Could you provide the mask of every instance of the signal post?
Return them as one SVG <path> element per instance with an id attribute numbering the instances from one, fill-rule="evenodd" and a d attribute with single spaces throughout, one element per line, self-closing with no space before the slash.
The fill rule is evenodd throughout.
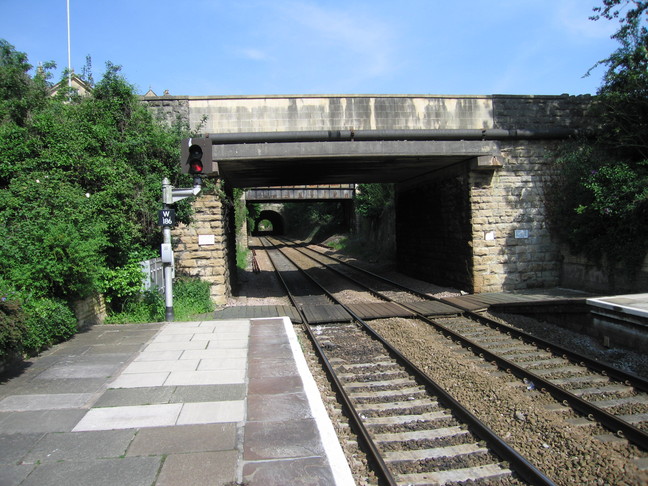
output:
<path id="1" fill-rule="evenodd" d="M 171 237 L 171 229 L 175 222 L 175 210 L 169 206 L 180 200 L 198 195 L 202 187 L 202 176 L 209 175 L 218 175 L 217 165 L 212 160 L 211 140 L 207 138 L 191 138 L 183 140 L 181 147 L 181 172 L 193 175 L 193 188 L 174 188 L 167 177 L 162 180 L 162 196 L 163 208 L 158 215 L 158 224 L 162 226 L 163 240 L 161 247 L 161 257 L 163 265 L 165 288 L 165 320 L 170 322 L 174 321 L 173 296 L 173 286 L 174 260 Z"/>

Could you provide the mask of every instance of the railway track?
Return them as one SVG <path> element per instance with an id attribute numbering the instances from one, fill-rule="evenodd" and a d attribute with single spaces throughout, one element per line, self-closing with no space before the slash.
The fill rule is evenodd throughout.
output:
<path id="1" fill-rule="evenodd" d="M 479 356 L 495 364 L 500 368 L 519 377 L 530 387 L 550 392 L 557 400 L 579 413 L 582 417 L 571 422 L 585 426 L 598 423 L 619 437 L 625 438 L 643 450 L 648 452 L 648 381 L 639 376 L 616 369 L 535 337 L 489 318 L 461 309 L 456 316 L 430 318 L 418 312 L 422 300 L 437 300 L 343 261 L 310 249 L 298 248 L 300 253 L 352 281 L 354 285 L 363 286 L 386 301 L 394 302 L 416 313 L 417 317 Z"/>
<path id="2" fill-rule="evenodd" d="M 356 322 L 312 327 L 306 324 L 306 329 L 320 355 L 353 423 L 367 450 L 381 483 L 393 485 L 426 485 L 474 481 L 478 484 L 553 484 L 550 480 L 463 407 L 444 390 L 380 337 L 363 321 L 347 309 Z M 294 305 L 298 308 L 308 305 L 325 305 L 336 301 L 335 297 L 306 276 L 284 252 L 268 247 L 268 254 Z"/>

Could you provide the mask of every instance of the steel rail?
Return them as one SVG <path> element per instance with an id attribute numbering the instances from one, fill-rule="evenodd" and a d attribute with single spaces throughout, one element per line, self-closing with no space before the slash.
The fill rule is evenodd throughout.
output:
<path id="1" fill-rule="evenodd" d="M 498 367 L 521 378 L 525 378 L 533 382 L 536 387 L 548 392 L 558 400 L 568 405 L 575 410 L 590 418 L 595 419 L 605 427 L 643 449 L 648 451 L 648 433 L 620 418 L 575 395 L 550 381 L 490 351 L 479 344 L 446 327 L 442 324 L 419 313 L 405 303 L 395 303 L 415 313 L 417 318 L 429 324 L 447 336 L 461 343 L 469 350 L 483 358 L 495 363 Z M 557 349 L 567 355 L 582 359 L 570 359 L 580 365 L 584 363 L 594 363 L 591 367 L 609 376 L 619 375 L 623 377 L 626 373 L 572 352 L 548 342 L 534 337 L 530 335 L 477 314 L 463 309 L 465 315 L 470 318 L 512 334 L 518 334 L 523 340 L 527 339 L 533 345 L 537 347 L 539 343 L 551 352 Z M 355 279 L 351 278 L 323 263 L 318 261 L 319 264 L 323 265 L 357 284 L 367 287 Z M 630 376 L 625 380 L 619 380 L 630 382 L 634 376 Z M 357 270 L 363 271 L 363 269 L 353 266 Z M 392 303 L 392 299 L 382 296 Z M 636 377 L 641 381 L 645 382 L 641 377 Z M 339 260 L 323 255 L 336 261 Z"/>
<path id="2" fill-rule="evenodd" d="M 648 380 L 634 373 L 627 372 L 585 356 L 556 344 L 537 337 L 508 325 L 494 320 L 465 308 L 457 304 L 440 299 L 409 288 L 392 280 L 335 257 L 310 249 L 312 251 L 337 262 L 390 284 L 424 299 L 440 302 L 458 309 L 465 315 L 491 327 L 515 336 L 532 345 L 544 348 L 573 362 L 604 374 L 616 380 L 648 393 Z M 398 303 L 412 312 L 417 312 L 405 303 Z M 355 283 L 362 285 L 359 281 L 354 280 Z"/>
<path id="3" fill-rule="evenodd" d="M 390 486 L 397 486 L 397 482 L 389 470 L 380 453 L 353 404 L 320 345 L 313 333 L 308 322 L 297 301 L 286 284 L 280 272 L 276 267 L 272 258 L 268 255 L 271 263 L 290 300 L 300 313 L 303 323 L 303 328 L 314 346 L 318 356 L 324 366 L 327 375 L 333 384 L 336 394 L 342 402 L 348 414 L 354 429 L 367 449 L 369 458 L 377 467 L 377 474 Z M 315 283 L 300 267 L 294 264 L 288 257 L 284 255 L 301 273 Z M 262 245 L 266 248 L 265 238 L 260 238 Z M 282 251 L 275 247 L 278 252 Z"/>
<path id="4" fill-rule="evenodd" d="M 510 462 L 514 467 L 515 472 L 520 475 L 523 479 L 531 484 L 539 486 L 544 485 L 548 486 L 555 484 L 525 458 L 509 445 L 455 399 L 431 378 L 383 338 L 360 317 L 340 301 L 336 299 L 313 278 L 302 270 L 302 272 L 347 311 L 360 326 L 373 337 L 381 342 L 392 356 L 406 368 L 421 383 L 429 389 L 467 424 L 475 434 L 487 443 L 489 447 L 504 460 Z M 295 267 L 300 268 L 296 263 L 281 250 L 277 248 Z M 304 317 L 304 324 L 308 329 L 310 326 Z M 357 416 L 355 410 L 349 400 L 349 405 Z M 335 377 L 336 385 L 342 386 Z M 373 443 L 367 432 L 367 439 Z M 317 349 L 323 353 L 318 344 Z M 359 423 L 365 431 L 364 425 Z M 330 372 L 334 373 L 331 367 Z"/>

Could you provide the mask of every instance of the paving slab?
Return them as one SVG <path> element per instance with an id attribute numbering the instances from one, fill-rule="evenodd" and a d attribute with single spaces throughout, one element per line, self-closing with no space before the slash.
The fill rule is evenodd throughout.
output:
<path id="1" fill-rule="evenodd" d="M 135 435 L 136 430 L 131 429 L 127 430 L 115 430 L 84 432 L 52 433 L 45 435 L 30 451 L 23 459 L 23 462 L 31 464 L 64 461 L 91 461 L 104 458 L 118 458 L 124 455 Z"/>
<path id="2" fill-rule="evenodd" d="M 16 385 L 12 394 L 44 394 L 89 393 L 94 393 L 100 390 L 105 385 L 107 378 L 103 377 L 100 378 L 80 378 L 58 379 L 33 379 L 28 382 L 24 381 Z"/>
<path id="3" fill-rule="evenodd" d="M 137 357 L 132 361 L 136 362 L 143 361 L 155 361 L 176 360 L 180 358 L 184 351 L 182 350 L 169 350 L 171 351 L 151 352 L 142 352 L 137 355 Z"/>
<path id="4" fill-rule="evenodd" d="M 252 461 L 302 457 L 321 456 L 325 455 L 315 420 L 311 419 L 274 422 L 247 422 L 245 428 L 245 437 L 243 458 L 248 461 Z"/>
<path id="5" fill-rule="evenodd" d="M 201 360 L 195 359 L 191 360 L 186 358 L 186 360 L 144 361 L 136 361 L 129 364 L 122 372 L 126 374 L 133 373 L 173 372 L 171 371 L 195 371 L 201 363 Z"/>
<path id="6" fill-rule="evenodd" d="M 171 372 L 163 384 L 166 386 L 191 385 L 208 385 L 229 384 L 244 383 L 245 379 L 245 370 L 230 370 L 211 371 L 177 372 Z"/>
<path id="7" fill-rule="evenodd" d="M 52 410 L 17 412 L 0 412 L 0 434 L 31 433 L 64 432 L 70 432 L 87 411 L 80 409 L 71 409 L 69 410 Z"/>
<path id="8" fill-rule="evenodd" d="M 180 359 L 206 359 L 215 358 L 214 349 L 210 350 L 187 350 L 182 353 Z M 220 349 L 216 355 L 219 358 L 247 358 L 248 352 L 247 348 L 238 348 L 236 349 Z"/>
<path id="9" fill-rule="evenodd" d="M 21 465 L 11 464 L 9 465 L 3 465 L 0 469 L 0 484 L 4 486 L 19 486 L 22 482 L 32 471 L 36 467 L 33 465 Z"/>
<path id="10" fill-rule="evenodd" d="M 156 373 L 137 373 L 123 374 L 119 376 L 113 381 L 109 385 L 110 388 L 129 388 L 152 387 L 159 387 L 164 384 L 171 372 L 158 372 Z"/>
<path id="11" fill-rule="evenodd" d="M 78 462 L 68 461 L 44 464 L 37 466 L 19 486 L 26 486 L 62 485 L 69 486 L 150 486 L 154 484 L 162 461 L 162 457 L 127 457 L 116 459 L 105 459 L 86 462 Z"/>
<path id="12" fill-rule="evenodd" d="M 197 369 L 199 371 L 229 370 L 245 370 L 247 366 L 247 359 L 244 357 L 235 358 L 220 357 L 216 358 L 201 359 Z"/>
<path id="13" fill-rule="evenodd" d="M 219 452 L 206 452 L 186 454 L 171 455 L 166 458 L 155 486 L 194 486 L 217 485 L 236 484 L 237 470 L 238 451 L 221 451 Z M 291 484 L 289 483 L 274 483 L 278 484 Z M 273 483 L 264 483 L 267 486 Z"/>
<path id="14" fill-rule="evenodd" d="M 304 386 L 301 377 L 294 375 L 296 376 L 276 377 L 249 378 L 248 387 L 248 391 L 249 395 L 258 395 L 265 396 L 279 394 L 287 394 L 302 392 Z"/>
<path id="15" fill-rule="evenodd" d="M 27 454 L 45 435 L 44 433 L 17 433 L 13 434 L 0 434 L 0 466 L 1 471 L 5 466 L 19 463 Z M 4 484 L 1 480 L 0 484 Z"/>
<path id="16" fill-rule="evenodd" d="M 176 423 L 179 425 L 194 424 L 224 423 L 229 422 L 242 422 L 245 418 L 245 403 L 242 399 L 238 401 L 221 401 L 211 402 L 185 403 L 182 408 Z"/>
<path id="17" fill-rule="evenodd" d="M 289 393 L 264 395 L 248 395 L 248 402 L 247 420 L 250 422 L 257 421 L 285 421 L 312 418 L 311 410 L 308 398 L 304 392 Z"/>
<path id="18" fill-rule="evenodd" d="M 169 402 L 171 403 L 180 402 L 184 403 L 189 402 L 229 401 L 241 400 L 245 400 L 246 396 L 246 385 L 243 383 L 237 383 L 235 384 L 203 385 L 187 386 L 178 386 L 174 388 L 174 391 Z"/>
<path id="19" fill-rule="evenodd" d="M 127 456 L 163 455 L 196 452 L 232 450 L 236 450 L 237 426 L 233 423 L 226 423 L 222 424 L 211 424 L 189 425 L 170 427 L 159 427 L 140 430 L 128 449 Z"/>
<path id="20" fill-rule="evenodd" d="M 88 411 L 72 430 L 76 431 L 108 430 L 117 429 L 168 426 L 175 425 L 183 405 L 181 404 L 156 404 L 158 405 L 130 406 L 103 408 L 94 408 Z"/>
<path id="21" fill-rule="evenodd" d="M 135 405 L 141 405 L 162 404 L 170 402 L 174 392 L 173 387 L 140 387 L 136 388 L 129 388 L 107 389 L 95 402 L 93 407 L 113 407 Z"/>
<path id="22" fill-rule="evenodd" d="M 6 397 L 0 401 L 0 411 L 26 411 L 59 409 L 82 408 L 94 398 L 94 394 L 88 393 L 82 393 L 78 394 L 36 394 L 14 395 Z"/>
<path id="23" fill-rule="evenodd" d="M 243 468 L 243 479 L 245 485 L 254 486 L 279 485 L 301 486 L 324 485 L 333 485 L 337 484 L 341 486 L 345 484 L 336 480 L 332 474 L 330 464 L 322 457 L 310 457 L 297 459 L 246 463 Z M 351 482 L 346 484 L 355 484 Z"/>
<path id="24" fill-rule="evenodd" d="M 295 364 L 292 360 L 280 358 L 276 359 L 270 358 L 259 358 L 255 359 L 250 359 L 248 363 L 248 373 L 251 378 L 272 378 L 294 376 L 298 376 L 299 373 Z"/>

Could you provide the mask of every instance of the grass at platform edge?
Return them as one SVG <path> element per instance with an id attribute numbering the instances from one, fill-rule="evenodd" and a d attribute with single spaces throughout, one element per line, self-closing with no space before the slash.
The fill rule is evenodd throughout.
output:
<path id="1" fill-rule="evenodd" d="M 213 312 L 214 306 L 210 297 L 210 283 L 197 279 L 179 278 L 174 284 L 173 301 L 175 321 L 186 321 L 195 320 L 197 315 L 203 315 Z M 165 320 L 165 308 L 164 295 L 156 291 L 147 291 L 126 302 L 120 312 L 111 312 L 105 322 L 109 324 L 160 322 Z"/>

